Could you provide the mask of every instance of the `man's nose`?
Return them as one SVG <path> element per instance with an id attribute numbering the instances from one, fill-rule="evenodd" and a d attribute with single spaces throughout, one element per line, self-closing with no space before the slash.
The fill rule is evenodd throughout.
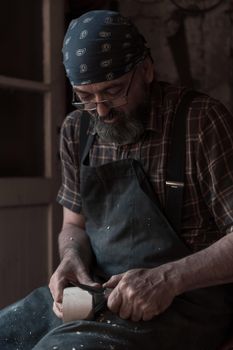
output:
<path id="1" fill-rule="evenodd" d="M 106 104 L 108 103 L 102 102 L 101 101 L 97 103 L 96 108 L 98 114 L 100 118 L 102 117 L 106 117 L 109 113 L 111 108 Z"/>

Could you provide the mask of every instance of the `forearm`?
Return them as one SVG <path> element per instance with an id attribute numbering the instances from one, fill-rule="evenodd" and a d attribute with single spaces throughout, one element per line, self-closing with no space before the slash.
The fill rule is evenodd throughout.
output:
<path id="1" fill-rule="evenodd" d="M 59 236 L 59 249 L 60 257 L 62 260 L 64 256 L 71 255 L 75 255 L 79 256 L 86 266 L 89 266 L 91 262 L 92 258 L 92 251 L 89 239 L 84 229 L 72 224 L 65 224 L 62 229 Z"/>
<path id="2" fill-rule="evenodd" d="M 96 285 L 91 276 L 91 268 L 92 252 L 88 237 L 84 229 L 85 225 L 81 221 L 81 225 L 73 223 L 63 223 L 62 231 L 59 236 L 59 250 L 61 261 L 56 270 L 51 277 L 49 284 L 49 287 L 53 297 L 54 301 L 53 309 L 58 318 L 62 318 L 62 304 L 64 287 L 65 288 L 71 284 L 69 283 L 75 284 L 79 283 L 91 285 Z M 66 219 L 67 215 L 65 215 L 65 221 Z M 75 217 L 78 217 L 73 215 L 73 219 Z"/>
<path id="3" fill-rule="evenodd" d="M 174 279 L 174 286 L 177 295 L 193 289 L 228 283 L 233 282 L 233 234 L 228 234 L 218 241 L 209 247 L 203 250 L 186 257 L 175 262 L 168 266 L 168 278 Z"/>
<path id="4" fill-rule="evenodd" d="M 104 284 L 104 287 L 113 289 L 108 298 L 108 306 L 111 311 L 119 314 L 124 319 L 131 319 L 136 322 L 142 319 L 146 321 L 163 312 L 170 306 L 176 296 L 188 291 L 199 288 L 233 282 L 233 234 L 229 234 L 209 247 L 201 251 L 174 262 L 170 262 L 151 269 L 133 269 L 121 274 L 113 276 Z"/>

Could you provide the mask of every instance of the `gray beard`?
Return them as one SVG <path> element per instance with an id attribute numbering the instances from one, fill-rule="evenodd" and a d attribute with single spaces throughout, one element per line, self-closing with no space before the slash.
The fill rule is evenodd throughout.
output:
<path id="1" fill-rule="evenodd" d="M 128 114 L 112 109 L 109 115 L 109 119 L 116 117 L 118 118 L 114 124 L 110 124 L 104 123 L 98 115 L 92 117 L 92 121 L 94 130 L 103 142 L 110 143 L 115 143 L 121 145 L 133 143 L 137 142 L 145 130 L 144 122 L 146 114 L 148 113 L 148 104 L 144 105 L 145 104 L 138 106 L 133 112 Z M 107 119 L 108 117 L 103 118 Z"/>

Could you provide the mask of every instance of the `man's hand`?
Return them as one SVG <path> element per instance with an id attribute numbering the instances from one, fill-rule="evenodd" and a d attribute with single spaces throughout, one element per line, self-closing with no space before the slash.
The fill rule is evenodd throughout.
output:
<path id="1" fill-rule="evenodd" d="M 62 301 L 64 288 L 71 284 L 75 284 L 80 283 L 92 286 L 101 286 L 92 280 L 89 273 L 92 259 L 92 252 L 88 236 L 85 232 L 85 219 L 82 214 L 78 214 L 64 207 L 63 212 L 63 223 L 62 230 L 59 235 L 59 249 L 61 260 L 60 264 L 50 279 L 49 287 L 53 297 L 54 301 L 53 309 L 56 315 L 60 318 L 62 318 Z"/>
<path id="2" fill-rule="evenodd" d="M 158 315 L 168 308 L 176 295 L 172 284 L 168 280 L 167 275 L 170 270 L 170 264 L 151 269 L 137 269 L 129 270 L 128 272 L 113 276 L 102 286 L 109 288 L 114 288 L 108 298 L 108 308 L 113 312 L 118 314 L 122 319 L 131 319 L 132 321 L 147 320 L 151 320 L 154 316 Z"/>
<path id="3" fill-rule="evenodd" d="M 77 284 L 77 282 L 93 286 L 99 286 L 99 284 L 94 282 L 91 278 L 86 267 L 78 256 L 74 254 L 66 254 L 63 258 L 60 264 L 52 276 L 50 280 L 49 287 L 54 300 L 53 306 L 53 310 L 57 317 L 62 318 L 63 315 L 62 310 L 62 304 L 63 292 L 64 288 L 71 284 Z"/>

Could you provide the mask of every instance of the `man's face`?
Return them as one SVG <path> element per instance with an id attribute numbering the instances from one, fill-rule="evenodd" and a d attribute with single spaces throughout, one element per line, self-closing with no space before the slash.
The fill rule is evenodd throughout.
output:
<path id="1" fill-rule="evenodd" d="M 136 142 L 140 137 L 144 131 L 144 124 L 145 118 L 148 113 L 149 105 L 148 101 L 149 89 L 149 85 L 140 70 L 140 65 L 132 71 L 117 79 L 110 82 L 106 82 L 74 87 L 74 90 L 81 101 L 86 102 L 94 101 L 97 102 L 95 111 L 89 111 L 94 128 L 101 140 L 105 142 L 113 142 L 119 144 L 126 144 Z M 121 101 L 121 97 L 127 95 L 123 105 L 117 105 L 117 101 Z M 109 106 L 108 102 L 99 102 L 104 100 L 112 101 L 113 106 Z"/>

